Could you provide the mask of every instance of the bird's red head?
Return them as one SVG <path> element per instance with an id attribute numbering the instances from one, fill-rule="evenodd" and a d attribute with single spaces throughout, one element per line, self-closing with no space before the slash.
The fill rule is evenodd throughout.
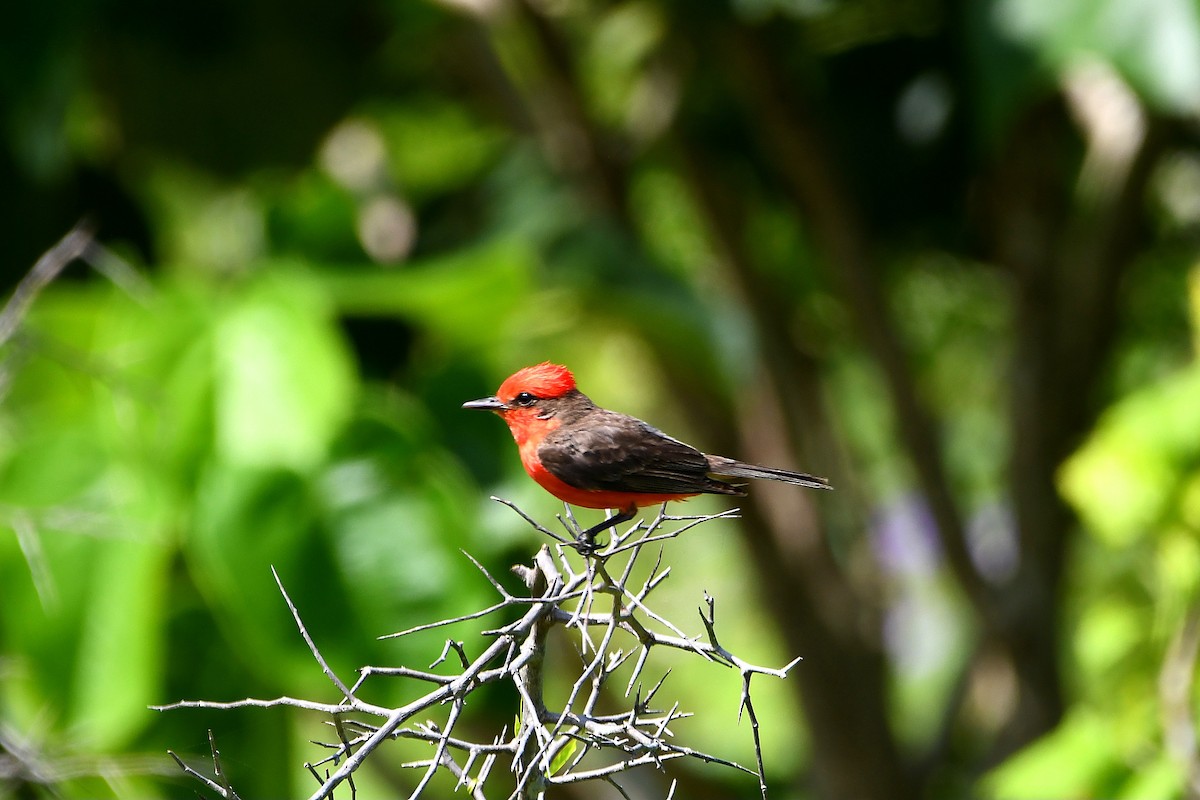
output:
<path id="1" fill-rule="evenodd" d="M 553 417 L 561 402 L 570 402 L 568 396 L 583 398 L 575 390 L 575 379 L 565 366 L 544 362 L 520 370 L 505 380 L 494 396 L 468 402 L 462 407 L 495 411 L 504 419 L 519 444 L 537 440 L 560 423 Z"/>
<path id="2" fill-rule="evenodd" d="M 575 391 L 575 376 L 564 366 L 545 361 L 531 367 L 527 367 L 509 375 L 495 395 L 461 404 L 463 408 L 476 408 L 497 412 L 508 424 L 518 441 L 522 440 L 529 426 L 546 428 L 546 422 L 552 415 L 546 413 L 550 406 Z"/>
<path id="3" fill-rule="evenodd" d="M 564 366 L 548 362 L 544 362 L 533 366 L 526 367 L 513 374 L 502 383 L 496 396 L 507 405 L 511 403 L 524 392 L 541 399 L 550 399 L 559 397 L 574 389 L 576 385 L 572 373 Z"/>

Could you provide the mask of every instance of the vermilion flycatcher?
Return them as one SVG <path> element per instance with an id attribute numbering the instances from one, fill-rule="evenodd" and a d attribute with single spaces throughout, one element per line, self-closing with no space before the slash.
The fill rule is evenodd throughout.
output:
<path id="1" fill-rule="evenodd" d="M 598 407 L 577 388 L 573 375 L 566 367 L 546 362 L 519 370 L 502 383 L 496 395 L 464 403 L 463 408 L 493 410 L 507 423 L 516 441 L 525 471 L 547 491 L 567 503 L 588 508 L 617 510 L 615 515 L 581 534 L 580 545 L 589 549 L 596 533 L 633 518 L 638 508 L 705 494 L 745 496 L 743 488 L 712 476 L 776 480 L 816 489 L 831 489 L 825 478 L 745 463 L 721 456 L 707 455 L 636 418 Z"/>

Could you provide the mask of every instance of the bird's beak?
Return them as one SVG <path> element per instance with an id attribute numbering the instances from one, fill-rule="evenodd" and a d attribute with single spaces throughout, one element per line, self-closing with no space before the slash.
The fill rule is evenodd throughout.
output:
<path id="1" fill-rule="evenodd" d="M 493 396 L 466 402 L 461 406 L 465 409 L 479 409 L 495 411 L 501 411 L 507 408 L 503 402 L 494 396 Z"/>

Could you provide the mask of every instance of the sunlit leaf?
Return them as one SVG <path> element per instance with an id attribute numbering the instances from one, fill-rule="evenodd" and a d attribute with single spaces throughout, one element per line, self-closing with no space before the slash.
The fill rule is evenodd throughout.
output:
<path id="1" fill-rule="evenodd" d="M 1194 366 L 1168 380 L 1149 386 L 1118 404 L 1106 415 L 1088 443 L 1067 461 L 1061 475 L 1062 490 L 1088 522 L 1089 528 L 1113 545 L 1122 545 L 1148 532 L 1160 519 L 1177 488 L 1174 482 L 1181 466 L 1200 456 L 1200 366 Z"/>
<path id="2" fill-rule="evenodd" d="M 69 501 L 98 480 L 106 465 L 105 453 L 93 430 L 83 425 L 62 425 L 56 429 L 28 430 L 0 466 L 0 501 L 18 506 L 40 506 Z"/>
<path id="3" fill-rule="evenodd" d="M 1090 675 L 1103 675 L 1133 648 L 1144 642 L 1144 622 L 1137 607 L 1115 599 L 1106 603 L 1093 603 L 1086 608 L 1075 633 L 1075 650 L 1084 671 Z"/>
<path id="4" fill-rule="evenodd" d="M 324 285 L 342 312 L 363 316 L 399 315 L 421 323 L 439 334 L 470 347 L 491 345 L 501 335 L 515 333 L 518 322 L 533 330 L 545 326 L 548 308 L 537 314 L 521 313 L 530 307 L 537 256 L 518 241 L 506 240 L 463 249 L 446 256 L 413 263 L 402 269 L 387 270 L 375 269 L 330 271 L 321 274 Z"/>
<path id="5" fill-rule="evenodd" d="M 993 7 L 994 18 L 1001 30 L 1023 43 L 1035 48 L 1044 61 L 1061 68 L 1086 58 L 1101 58 L 1116 67 L 1149 99 L 1162 107 L 1180 112 L 1194 110 L 1200 100 L 1200 28 L 1196 4 L 1188 0 L 1062 0 L 1054 3 L 1035 0 L 1000 0 Z"/>
<path id="6" fill-rule="evenodd" d="M 1073 714 L 1052 733 L 1026 748 L 992 773 L 986 781 L 995 800 L 1025 800 L 1031 798 L 1095 797 L 1095 788 L 1113 763 L 1119 760 L 1113 749 L 1107 723 L 1084 710 Z"/>
<path id="7" fill-rule="evenodd" d="M 1143 800 L 1147 798 L 1165 798 L 1181 796 L 1180 787 L 1185 784 L 1182 768 L 1164 752 L 1159 752 L 1149 765 L 1139 765 L 1121 788 L 1120 792 L 1114 795 L 1115 800 Z"/>
<path id="8" fill-rule="evenodd" d="M 1197 595 L 1197 590 L 1200 586 L 1200 543 L 1196 537 L 1196 529 L 1173 527 L 1161 537 L 1156 553 L 1157 574 L 1161 581 L 1160 592 L 1164 605 L 1175 606 L 1174 610 L 1179 611 Z"/>
<path id="9" fill-rule="evenodd" d="M 1200 266 L 1194 266 L 1189 274 L 1188 285 L 1188 304 L 1193 334 L 1193 348 L 1196 353 L 1200 355 Z"/>
<path id="10" fill-rule="evenodd" d="M 103 751 L 120 747 L 149 722 L 152 713 L 146 707 L 159 700 L 166 588 L 171 549 L 156 541 L 117 540 L 107 541 L 94 565 L 88 588 L 89 597 L 76 669 L 76 692 L 71 715 L 88 740 Z"/>
<path id="11" fill-rule="evenodd" d="M 349 414 L 354 390 L 353 367 L 327 307 L 303 281 L 267 281 L 250 288 L 220 323 L 215 335 L 217 369 L 216 428 L 218 454 L 236 464 L 260 466 L 283 466 L 300 469 L 313 466 L 325 453 L 331 440 Z"/>
<path id="12" fill-rule="evenodd" d="M 562 745 L 551 761 L 548 771 L 549 776 L 553 776 L 557 774 L 570 762 L 577 750 L 579 743 L 576 739 L 569 737 L 563 737 L 560 741 Z"/>

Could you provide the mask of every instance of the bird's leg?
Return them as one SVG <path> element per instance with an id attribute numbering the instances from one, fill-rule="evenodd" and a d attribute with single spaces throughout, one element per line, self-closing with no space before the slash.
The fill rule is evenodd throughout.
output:
<path id="1" fill-rule="evenodd" d="M 596 551 L 595 535 L 617 525 L 621 524 L 634 518 L 637 509 L 634 504 L 624 509 L 619 509 L 617 513 L 598 524 L 579 533 L 576 540 L 575 547 L 581 555 L 590 555 Z"/>

